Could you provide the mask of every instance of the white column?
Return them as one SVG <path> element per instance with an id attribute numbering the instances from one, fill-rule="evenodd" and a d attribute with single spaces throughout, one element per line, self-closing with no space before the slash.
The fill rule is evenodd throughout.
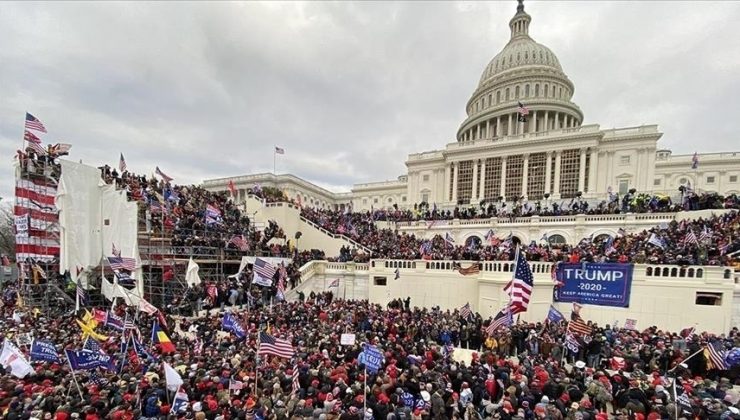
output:
<path id="1" fill-rule="evenodd" d="M 605 188 L 612 186 L 614 192 L 618 192 L 618 185 L 614 185 L 614 151 L 609 151 L 606 153 L 607 165 L 607 175 L 605 184 Z"/>
<path id="2" fill-rule="evenodd" d="M 529 122 L 529 131 L 530 133 L 534 133 L 536 131 L 537 119 L 537 111 L 533 111 L 532 113 L 532 117 Z"/>
<path id="3" fill-rule="evenodd" d="M 547 152 L 545 176 L 545 193 L 551 193 L 550 185 L 551 183 L 552 159 L 552 152 Z"/>
<path id="4" fill-rule="evenodd" d="M 561 172 L 560 174 L 561 162 L 561 151 L 556 151 L 555 168 L 555 176 L 554 185 L 553 198 L 558 199 L 560 198 L 560 178 Z"/>
<path id="5" fill-rule="evenodd" d="M 444 184 L 442 188 L 443 193 L 442 197 L 444 197 L 443 202 L 450 200 L 449 193 L 449 187 L 451 180 L 452 173 L 451 169 L 451 165 L 445 165 L 445 171 Z"/>
<path id="6" fill-rule="evenodd" d="M 478 163 L 477 159 L 473 159 L 473 180 L 472 187 L 471 200 L 475 200 L 477 198 L 478 172 Z"/>
<path id="7" fill-rule="evenodd" d="M 512 114 L 508 114 L 508 122 L 507 131 L 507 135 L 510 136 L 512 135 Z"/>
<path id="8" fill-rule="evenodd" d="M 597 172 L 598 158 L 598 154 L 595 148 L 592 148 L 591 153 L 589 167 L 589 175 L 588 192 L 592 194 L 596 193 L 597 189 L 596 184 L 597 186 Z"/>
<path id="9" fill-rule="evenodd" d="M 501 118 L 499 115 L 497 118 L 495 130 L 495 136 L 498 137 L 502 136 L 503 134 L 501 128 Z"/>
<path id="10" fill-rule="evenodd" d="M 501 172 L 500 187 L 500 191 L 499 195 L 504 197 L 505 200 L 505 189 L 506 171 L 507 157 L 503 155 L 501 163 L 502 167 Z"/>
<path id="11" fill-rule="evenodd" d="M 457 204 L 458 180 L 459 166 L 459 162 L 454 162 L 453 189 L 453 200 L 452 200 L 454 204 Z"/>
<path id="12" fill-rule="evenodd" d="M 523 168 L 522 189 L 522 196 L 526 197 L 528 193 L 528 186 L 527 188 L 528 180 L 528 171 L 529 157 L 529 153 L 525 154 L 524 155 Z"/>
<path id="13" fill-rule="evenodd" d="M 491 134 L 490 126 L 491 126 L 490 122 L 491 122 L 489 118 L 487 121 L 486 119 L 486 133 L 485 137 L 488 139 L 492 137 Z"/>
<path id="14" fill-rule="evenodd" d="M 549 125 L 549 111 L 545 111 L 544 114 L 544 131 L 548 131 L 550 130 Z"/>
<path id="15" fill-rule="evenodd" d="M 585 180 L 585 171 L 586 153 L 586 149 L 580 149 L 579 175 L 578 184 L 578 191 L 583 192 L 584 188 Z"/>
<path id="16" fill-rule="evenodd" d="M 485 198 L 485 186 L 486 164 L 486 160 L 485 158 L 480 160 L 483 162 L 481 163 L 480 186 L 478 192 L 478 197 L 477 197 L 479 201 Z"/>
<path id="17" fill-rule="evenodd" d="M 559 116 L 559 112 L 555 112 L 554 117 L 554 130 L 560 129 Z"/>
<path id="18" fill-rule="evenodd" d="M 476 124 L 476 139 L 480 139 L 481 137 L 481 126 L 480 124 Z"/>

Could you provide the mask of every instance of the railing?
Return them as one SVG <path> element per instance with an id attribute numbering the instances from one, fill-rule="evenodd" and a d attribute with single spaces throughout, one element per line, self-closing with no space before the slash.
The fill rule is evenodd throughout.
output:
<path id="1" fill-rule="evenodd" d="M 372 250 L 369 248 L 342 234 L 336 234 L 320 226 L 314 222 L 301 215 L 298 218 L 302 221 L 317 229 L 328 236 L 335 239 L 341 239 L 346 241 L 353 245 L 356 248 L 361 249 L 367 253 L 372 255 Z"/>

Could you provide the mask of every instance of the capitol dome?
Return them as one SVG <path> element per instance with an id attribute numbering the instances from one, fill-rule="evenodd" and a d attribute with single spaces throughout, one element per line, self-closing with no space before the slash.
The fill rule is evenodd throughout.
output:
<path id="1" fill-rule="evenodd" d="M 577 127 L 582 123 L 583 115 L 579 107 L 571 101 L 574 90 L 574 86 L 563 70 L 558 58 L 550 49 L 531 38 L 528 32 L 532 17 L 524 11 L 523 0 L 519 0 L 518 10 L 509 23 L 511 31 L 511 38 L 505 46 L 489 63 L 482 72 L 478 86 L 468 102 L 466 109 L 467 117 L 458 130 L 457 141 L 466 141 L 484 139 L 496 139 L 507 136 Z"/>

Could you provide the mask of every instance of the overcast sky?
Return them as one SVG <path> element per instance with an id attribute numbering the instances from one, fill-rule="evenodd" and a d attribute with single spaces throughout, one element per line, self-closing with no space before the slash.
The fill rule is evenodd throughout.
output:
<path id="1" fill-rule="evenodd" d="M 441 148 L 452 140 L 464 116 L 464 107 L 488 62 L 509 40 L 508 22 L 516 10 L 516 1 L 488 3 L 403 2 L 261 3 L 0 3 L 0 196 L 12 196 L 12 155 L 21 145 L 24 111 L 37 115 L 50 131 L 44 141 L 73 143 L 71 157 L 94 165 L 117 164 L 119 151 L 125 154 L 130 170 L 150 174 L 157 164 L 179 183 L 199 183 L 202 179 L 272 171 L 274 145 L 283 147 L 287 154 L 278 157 L 278 173 L 289 172 L 340 192 L 355 183 L 394 179 L 405 171 L 406 154 Z M 658 146 L 682 153 L 740 150 L 740 24 L 740 2 L 544 2 L 526 1 L 532 38 L 552 49 L 576 87 L 574 100 L 585 113 L 585 124 L 598 123 L 604 128 L 656 123 L 665 134 Z"/>

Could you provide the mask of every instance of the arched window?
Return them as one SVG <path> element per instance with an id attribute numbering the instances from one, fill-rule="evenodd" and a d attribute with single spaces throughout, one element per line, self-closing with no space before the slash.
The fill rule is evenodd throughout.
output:
<path id="1" fill-rule="evenodd" d="M 529 97 L 530 95 L 530 85 L 528 84 L 526 85 L 525 86 L 525 97 Z"/>
<path id="2" fill-rule="evenodd" d="M 493 94 L 489 93 L 488 98 L 488 106 L 490 107 L 492 104 L 492 95 Z"/>
<path id="3" fill-rule="evenodd" d="M 482 242 L 480 238 L 477 236 L 472 236 L 468 238 L 467 238 L 465 242 L 465 247 L 469 249 L 471 248 L 475 249 L 479 248 Z"/>
<path id="4" fill-rule="evenodd" d="M 506 88 L 505 93 L 505 100 L 507 100 L 507 102 L 510 98 L 510 89 L 508 88 Z"/>
<path id="5" fill-rule="evenodd" d="M 534 96 L 537 97 L 539 96 L 539 89 L 540 85 L 539 84 L 535 84 L 535 87 Z"/>
<path id="6" fill-rule="evenodd" d="M 517 86 L 515 88 L 515 97 L 517 100 L 520 96 L 520 88 L 521 87 Z"/>
<path id="7" fill-rule="evenodd" d="M 496 92 L 496 104 L 499 104 L 501 100 L 501 92 L 500 90 Z"/>
<path id="8" fill-rule="evenodd" d="M 549 93 L 549 86 L 550 85 L 546 84 L 544 86 L 544 96 L 547 97 Z"/>
<path id="9" fill-rule="evenodd" d="M 550 245 L 562 245 L 566 244 L 566 240 L 562 235 L 558 234 L 552 234 L 547 237 L 547 240 Z"/>
<path id="10" fill-rule="evenodd" d="M 593 242 L 598 243 L 602 243 L 607 241 L 610 237 L 610 235 L 606 234 L 601 234 L 593 238 L 595 239 L 593 241 Z"/>

